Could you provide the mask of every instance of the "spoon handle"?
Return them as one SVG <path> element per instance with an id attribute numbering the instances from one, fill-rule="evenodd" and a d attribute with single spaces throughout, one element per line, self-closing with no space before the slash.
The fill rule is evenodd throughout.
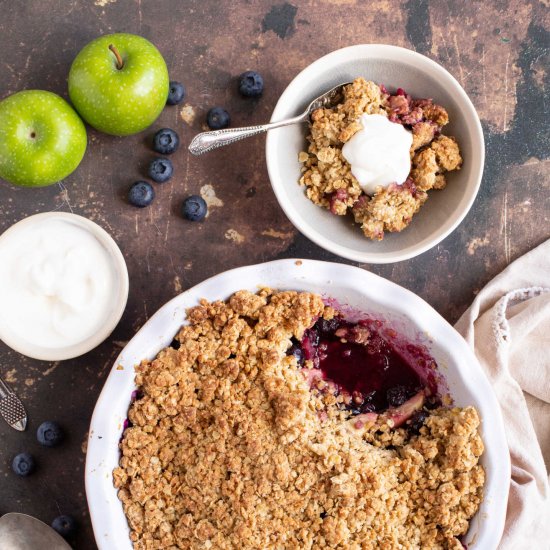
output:
<path id="1" fill-rule="evenodd" d="M 21 401 L 9 386 L 0 378 L 0 414 L 11 427 L 19 431 L 24 431 L 27 423 L 27 414 Z"/>
<path id="2" fill-rule="evenodd" d="M 307 120 L 307 112 L 296 117 L 277 122 L 261 125 L 238 128 L 231 128 L 227 129 L 203 132 L 194 137 L 189 146 L 189 151 L 194 155 L 200 155 L 216 148 L 224 146 L 239 140 L 277 128 L 301 122 Z"/>

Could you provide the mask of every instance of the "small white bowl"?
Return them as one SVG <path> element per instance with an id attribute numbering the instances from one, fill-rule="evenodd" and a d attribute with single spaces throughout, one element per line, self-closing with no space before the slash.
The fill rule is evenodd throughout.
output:
<path id="1" fill-rule="evenodd" d="M 210 301 L 224 299 L 242 288 L 256 292 L 259 286 L 314 292 L 335 300 L 340 304 L 385 320 L 413 341 L 420 339 L 426 345 L 446 378 L 451 394 L 458 406 L 476 406 L 482 420 L 481 428 L 485 451 L 481 458 L 486 474 L 483 504 L 471 522 L 465 541 L 471 550 L 496 550 L 503 530 L 510 479 L 510 460 L 499 406 L 490 384 L 472 351 L 463 339 L 434 309 L 413 293 L 389 281 L 357 267 L 320 261 L 287 259 L 234 269 L 211 278 L 172 299 L 153 315 L 127 345 L 116 360 L 95 407 L 90 427 L 85 472 L 86 493 L 96 541 L 100 550 L 131 550 L 128 525 L 113 482 L 112 473 L 120 458 L 119 443 L 135 386 L 135 366 L 145 359 L 152 359 L 163 348 L 169 345 L 185 319 L 186 309 L 196 305 L 202 297 Z"/>
<path id="2" fill-rule="evenodd" d="M 48 361 L 57 361 L 75 358 L 86 353 L 99 345 L 111 334 L 121 318 L 126 306 L 129 290 L 129 283 L 127 267 L 123 256 L 117 244 L 107 232 L 98 225 L 85 217 L 69 213 L 57 212 L 48 212 L 30 216 L 14 224 L 0 236 L 0 241 L 10 238 L 26 227 L 41 221 L 53 219 L 62 220 L 74 224 L 90 233 L 105 249 L 111 258 L 116 278 L 116 285 L 112 290 L 112 304 L 107 319 L 100 330 L 88 338 L 76 344 L 58 348 L 50 348 L 37 345 L 0 326 L 0 340 L 16 351 L 31 358 Z"/>
<path id="3" fill-rule="evenodd" d="M 399 233 L 387 233 L 382 241 L 371 241 L 365 238 L 359 226 L 353 223 L 350 216 L 336 216 L 312 203 L 305 195 L 305 189 L 298 183 L 301 165 L 298 161 L 298 152 L 306 150 L 307 124 L 293 125 L 270 131 L 267 136 L 266 149 L 267 168 L 273 189 L 281 207 L 295 227 L 316 244 L 344 258 L 365 263 L 392 263 L 416 256 L 436 245 L 457 227 L 469 210 L 479 189 L 484 165 L 484 140 L 480 121 L 473 105 L 463 89 L 453 76 L 437 63 L 418 53 L 396 46 L 374 44 L 352 46 L 332 52 L 311 64 L 293 79 L 277 102 L 271 121 L 278 121 L 295 116 L 303 111 L 312 99 L 335 86 L 361 76 L 392 89 L 401 87 L 416 98 L 430 97 L 449 111 L 450 121 L 443 133 L 457 137 L 464 160 L 462 170 L 448 174 L 448 185 L 444 190 L 429 192 L 429 198 L 406 229 Z"/>

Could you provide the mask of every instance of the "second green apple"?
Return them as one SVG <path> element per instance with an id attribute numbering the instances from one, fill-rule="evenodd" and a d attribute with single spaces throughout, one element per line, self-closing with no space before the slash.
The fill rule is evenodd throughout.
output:
<path id="1" fill-rule="evenodd" d="M 106 133 L 120 136 L 138 133 L 151 125 L 161 113 L 166 103 L 169 90 L 169 77 L 166 63 L 157 48 L 145 38 L 136 35 L 119 33 L 99 37 L 84 47 L 76 57 L 71 67 L 68 81 L 70 98 L 74 106 L 85 121 L 93 127 Z"/>

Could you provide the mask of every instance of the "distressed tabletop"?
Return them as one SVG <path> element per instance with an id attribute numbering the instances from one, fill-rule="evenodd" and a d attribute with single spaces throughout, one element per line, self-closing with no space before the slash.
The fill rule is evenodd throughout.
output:
<path id="1" fill-rule="evenodd" d="M 125 138 L 114 138 L 89 130 L 89 149 L 79 169 L 62 183 L 43 189 L 20 189 L 0 181 L 0 232 L 27 215 L 56 209 L 86 216 L 105 228 L 118 242 L 127 261 L 130 277 L 130 295 L 126 312 L 112 336 L 97 349 L 80 358 L 58 364 L 28 360 L 0 343 L 0 372 L 24 400 L 30 419 L 28 431 L 20 435 L 0 422 L 0 514 L 16 511 L 28 513 L 48 522 L 61 513 L 73 513 L 81 524 L 73 546 L 83 550 L 95 548 L 84 495 L 84 466 L 88 426 L 96 399 L 116 356 L 139 327 L 168 299 L 206 278 L 233 267 L 287 257 L 344 261 L 320 249 L 296 231 L 281 210 L 270 188 L 264 161 L 264 137 L 253 138 L 210 153 L 208 158 L 194 158 L 185 152 L 190 139 L 203 128 L 206 110 L 215 105 L 226 106 L 236 127 L 267 121 L 281 92 L 296 74 L 315 59 L 335 49 L 358 43 L 388 43 L 415 49 L 444 65 L 467 91 L 481 117 L 486 138 L 487 158 L 482 186 L 474 206 L 459 228 L 438 246 L 412 260 L 385 266 L 360 266 L 413 290 L 454 323 L 481 287 L 512 261 L 550 236 L 548 161 L 548 2 L 544 0 L 446 1 L 341 0 L 282 3 L 278 0 L 227 2 L 216 1 L 38 0 L 11 2 L 0 0 L 0 98 L 25 88 L 48 89 L 67 97 L 66 79 L 71 62 L 81 47 L 100 34 L 131 31 L 151 39 L 165 56 L 172 79 L 183 81 L 188 91 L 186 106 L 166 108 L 152 130 L 165 126 L 176 128 L 182 140 L 181 152 L 175 155 L 175 178 L 157 190 L 157 198 L 151 207 L 139 211 L 124 201 L 130 183 L 143 177 L 153 154 L 149 146 L 151 132 Z M 191 224 L 178 215 L 182 199 L 193 192 L 209 195 L 210 215 L 203 224 Z M 41 449 L 35 438 L 36 427 L 46 419 L 58 420 L 65 426 L 69 438 L 60 449 Z M 248 68 L 260 71 L 265 81 L 265 93 L 260 100 L 244 100 L 237 95 L 235 77 Z M 24 449 L 36 455 L 38 470 L 30 479 L 18 478 L 10 470 L 11 457 Z"/>

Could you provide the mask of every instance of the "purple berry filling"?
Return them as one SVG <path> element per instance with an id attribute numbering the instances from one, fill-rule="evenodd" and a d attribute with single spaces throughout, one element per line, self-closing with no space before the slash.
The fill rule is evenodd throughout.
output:
<path id="1" fill-rule="evenodd" d="M 393 331 L 384 328 L 380 321 L 368 319 L 353 323 L 337 318 L 328 321 L 321 318 L 305 333 L 301 343 L 301 355 L 297 345 L 293 344 L 288 353 L 298 358 L 298 365 L 302 367 L 304 361 L 311 361 L 312 372 L 316 373 L 312 380 L 321 379 L 336 387 L 336 391 L 345 397 L 346 408 L 353 414 L 373 412 L 377 413 L 400 407 L 421 392 L 427 398 L 423 406 L 430 408 L 440 405 L 434 361 L 424 348 L 404 340 Z M 418 431 L 428 414 L 420 410 L 407 421 L 412 431 Z"/>

